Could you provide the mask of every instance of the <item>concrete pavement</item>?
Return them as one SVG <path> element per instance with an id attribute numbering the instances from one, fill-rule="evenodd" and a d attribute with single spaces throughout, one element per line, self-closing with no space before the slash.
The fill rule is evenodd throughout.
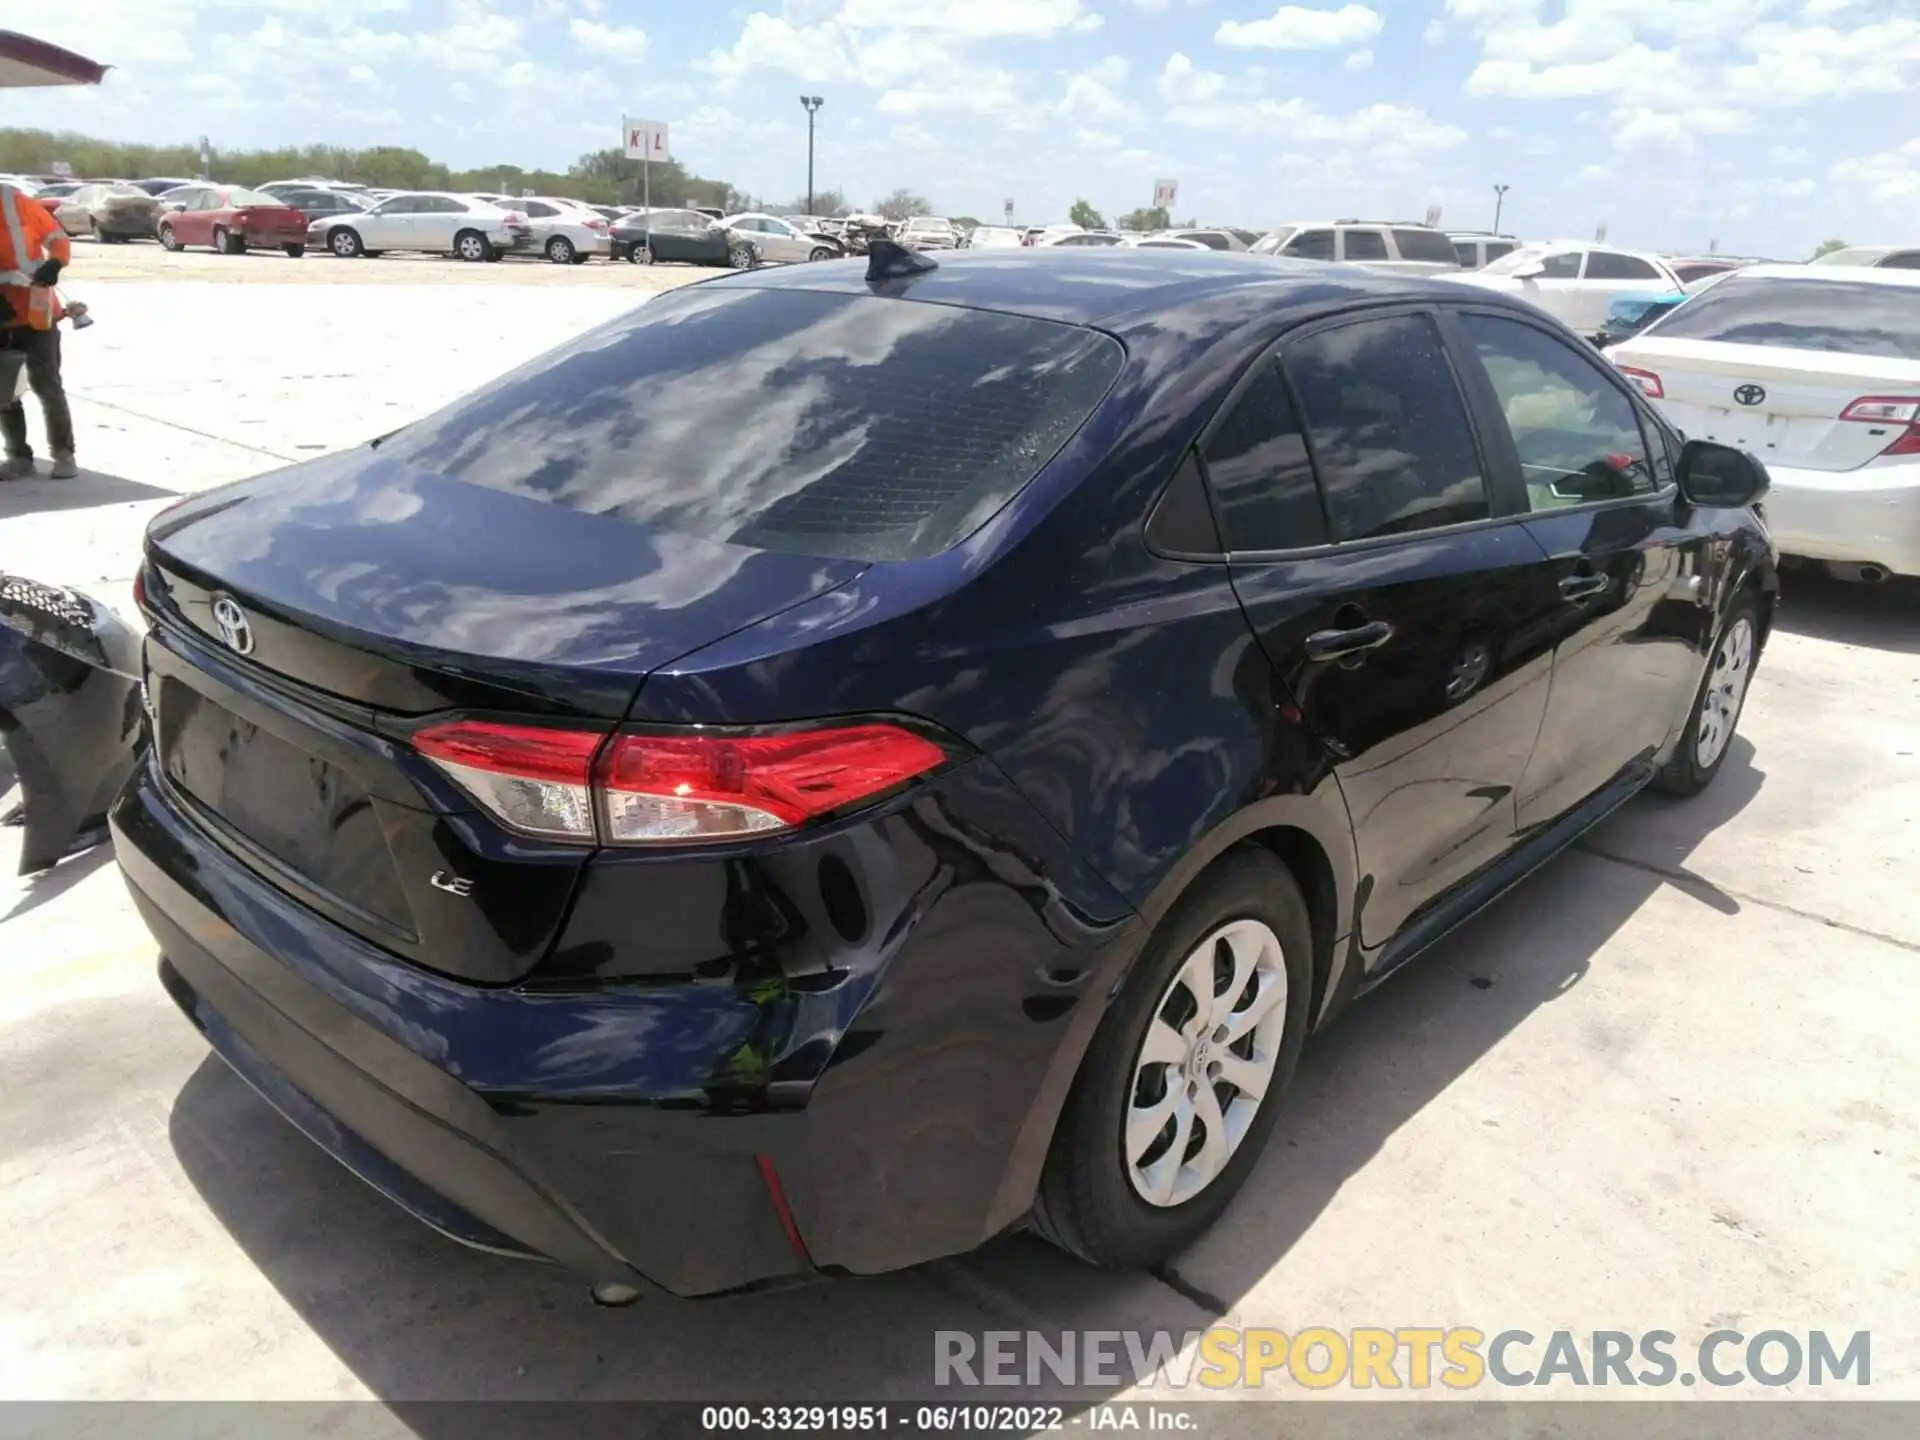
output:
<path id="1" fill-rule="evenodd" d="M 1873 1331 L 1873 1396 L 1920 1398 L 1920 1054 L 1911 1042 L 1920 1013 L 1920 611 L 1912 590 L 1863 591 L 1797 575 L 1724 773 L 1693 803 L 1643 797 L 1348 1016 L 1311 1048 L 1267 1156 L 1223 1224 L 1161 1277 L 1098 1274 L 1025 1237 L 903 1274 L 756 1297 L 597 1310 L 567 1276 L 463 1250 L 427 1231 L 331 1162 L 224 1069 L 156 985 L 152 949 L 105 854 L 83 856 L 28 884 L 12 878 L 18 832 L 0 831 L 0 1398 L 886 1398 L 930 1391 L 935 1329 L 1199 1329 L 1215 1318 L 1295 1332 L 1310 1325 L 1674 1330 L 1687 1345 L 1711 1328 Z M 0 568 L 123 594 L 144 521 L 173 496 L 373 436 L 634 303 L 632 291 L 572 282 L 564 286 L 99 284 L 89 295 L 101 324 L 68 342 L 86 478 L 0 488 Z"/>

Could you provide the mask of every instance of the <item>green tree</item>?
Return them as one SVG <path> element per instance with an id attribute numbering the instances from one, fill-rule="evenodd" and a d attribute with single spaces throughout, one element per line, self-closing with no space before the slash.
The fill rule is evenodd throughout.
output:
<path id="1" fill-rule="evenodd" d="M 1084 229 L 1097 230 L 1106 229 L 1106 220 L 1086 199 L 1075 199 L 1068 213 L 1068 220 Z"/>
<path id="2" fill-rule="evenodd" d="M 971 230 L 979 227 L 982 222 L 975 217 L 965 215 L 950 217 L 951 224 L 957 229 L 964 230 Z"/>
<path id="3" fill-rule="evenodd" d="M 1828 239 L 1823 241 L 1818 245 L 1813 253 L 1815 258 L 1839 250 L 1847 248 L 1848 242 L 1838 239 Z"/>
<path id="4" fill-rule="evenodd" d="M 1118 225 L 1121 229 L 1133 231 L 1151 231 L 1171 228 L 1168 213 L 1163 207 L 1137 209 L 1119 217 Z"/>
<path id="5" fill-rule="evenodd" d="M 891 221 L 900 221 L 916 216 L 930 215 L 933 207 L 925 198 L 901 187 L 874 204 L 873 210 Z"/>
<path id="6" fill-rule="evenodd" d="M 833 217 L 848 213 L 850 209 L 843 192 L 836 189 L 816 189 L 812 197 L 812 211 L 807 210 L 808 198 L 803 192 L 778 211 L 783 214 L 811 214 L 823 217 Z"/>

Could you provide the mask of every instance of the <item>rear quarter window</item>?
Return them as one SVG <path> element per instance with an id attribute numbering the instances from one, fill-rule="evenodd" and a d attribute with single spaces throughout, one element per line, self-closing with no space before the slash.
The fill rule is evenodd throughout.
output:
<path id="1" fill-rule="evenodd" d="M 1438 263 L 1451 266 L 1460 262 L 1452 242 L 1443 233 L 1415 228 L 1392 230 L 1395 245 L 1403 260 Z"/>
<path id="2" fill-rule="evenodd" d="M 1051 321 L 911 301 L 778 290 L 703 287 L 653 301 L 388 439 L 381 453 L 457 479 L 598 515 L 759 548 L 870 562 L 938 554 L 978 528 L 1039 472 L 1103 399 L 1123 362 L 1120 344 L 1097 332 Z"/>

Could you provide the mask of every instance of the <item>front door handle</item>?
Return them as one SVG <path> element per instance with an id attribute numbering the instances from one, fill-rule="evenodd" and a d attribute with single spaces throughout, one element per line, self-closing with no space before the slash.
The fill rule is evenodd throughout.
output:
<path id="1" fill-rule="evenodd" d="M 1560 594 L 1568 602 L 1577 602 L 1605 592 L 1610 587 L 1611 579 L 1604 575 L 1571 575 L 1560 580 L 1558 586 Z"/>
<path id="2" fill-rule="evenodd" d="M 1342 659 L 1376 649 L 1388 642 L 1394 634 L 1394 626 L 1384 621 L 1375 621 L 1351 628 L 1315 632 L 1306 638 L 1305 647 L 1308 658 L 1314 661 L 1329 661 Z"/>

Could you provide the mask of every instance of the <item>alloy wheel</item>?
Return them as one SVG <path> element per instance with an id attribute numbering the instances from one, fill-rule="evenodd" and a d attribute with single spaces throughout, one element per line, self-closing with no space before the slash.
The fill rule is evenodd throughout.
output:
<path id="1" fill-rule="evenodd" d="M 1754 631 L 1749 618 L 1743 614 L 1730 626 L 1716 650 L 1705 692 L 1697 731 L 1696 752 L 1699 766 L 1709 770 L 1718 760 L 1730 740 L 1739 717 L 1752 672 Z"/>
<path id="2" fill-rule="evenodd" d="M 1122 1139 L 1127 1172 L 1136 1193 L 1153 1206 L 1172 1207 L 1189 1201 L 1217 1179 L 1243 1141 L 1274 1076 L 1287 1024 L 1288 978 L 1282 946 L 1274 931 L 1259 920 L 1235 920 L 1214 931 L 1190 952 L 1163 993 L 1134 1062 Z"/>

